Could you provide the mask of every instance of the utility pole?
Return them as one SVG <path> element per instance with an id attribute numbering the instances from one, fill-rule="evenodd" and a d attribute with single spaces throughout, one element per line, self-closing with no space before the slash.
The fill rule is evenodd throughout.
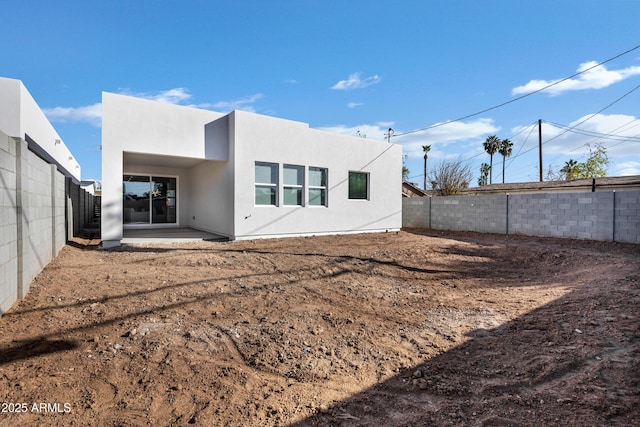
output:
<path id="1" fill-rule="evenodd" d="M 389 143 L 391 142 L 391 137 L 394 133 L 394 130 L 391 128 L 389 128 L 387 132 L 387 133 L 384 134 L 386 138 Z"/>
<path id="2" fill-rule="evenodd" d="M 543 171 L 542 150 L 542 120 L 540 119 L 538 120 L 539 136 L 539 181 L 543 183 Z"/>

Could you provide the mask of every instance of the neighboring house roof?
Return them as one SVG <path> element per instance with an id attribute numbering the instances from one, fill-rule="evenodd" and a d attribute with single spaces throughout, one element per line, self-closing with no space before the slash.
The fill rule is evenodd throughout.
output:
<path id="1" fill-rule="evenodd" d="M 557 192 L 587 192 L 609 190 L 635 190 L 640 189 L 640 175 L 632 176 L 609 177 L 590 179 L 582 179 L 562 181 L 551 181 L 535 182 L 494 184 L 483 186 L 470 188 L 463 190 L 461 194 L 468 194 L 507 193 Z"/>
<path id="2" fill-rule="evenodd" d="M 96 189 L 95 181 L 84 180 L 82 181 L 81 182 L 81 188 L 88 192 L 89 194 L 94 195 L 95 195 Z"/>
<path id="3" fill-rule="evenodd" d="M 427 195 L 423 190 L 419 188 L 415 185 L 406 181 L 403 181 L 402 186 L 402 196 L 405 197 L 423 197 Z"/>

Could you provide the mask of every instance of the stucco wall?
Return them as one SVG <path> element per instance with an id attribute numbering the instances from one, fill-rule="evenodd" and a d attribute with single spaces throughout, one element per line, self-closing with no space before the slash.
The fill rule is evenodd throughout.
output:
<path id="1" fill-rule="evenodd" d="M 107 247 L 119 244 L 123 234 L 122 199 L 123 152 L 140 153 L 151 153 L 164 156 L 177 156 L 205 160 L 205 125 L 223 116 L 219 113 L 180 106 L 109 93 L 103 93 L 102 154 L 102 172 L 101 229 L 103 245 Z M 180 212 L 188 216 L 188 209 Z M 181 205 L 180 209 L 187 208 Z"/>
<path id="2" fill-rule="evenodd" d="M 459 196 L 407 199 L 403 200 L 403 226 L 427 228 L 429 203 L 431 203 L 431 228 L 438 229 L 486 232 L 503 234 L 508 233 L 547 237 L 556 237 L 640 243 L 640 191 L 612 191 L 569 193 L 535 193 L 531 194 Z"/>
<path id="3" fill-rule="evenodd" d="M 232 238 L 234 233 L 233 224 L 233 174 L 228 162 L 208 161 L 198 165 L 191 170 L 190 205 L 190 217 L 187 222 L 190 227 Z"/>
<path id="4" fill-rule="evenodd" d="M 307 124 L 238 111 L 234 111 L 235 149 L 235 229 L 237 239 L 274 236 L 395 230 L 401 228 L 401 146 L 362 138 L 334 134 L 309 128 Z M 287 164 L 305 166 L 305 182 L 308 182 L 308 166 L 328 168 L 328 207 L 307 206 L 256 206 L 254 195 L 255 178 L 254 171 L 256 161 L 277 163 L 279 167 L 279 200 L 282 201 L 282 165 Z M 348 200 L 348 175 L 349 171 L 360 171 L 369 173 L 370 200 Z M 304 196 L 306 201 L 309 193 L 305 191 Z"/>
<path id="5" fill-rule="evenodd" d="M 234 238 L 248 238 L 308 234 L 395 230 L 401 227 L 401 196 L 398 190 L 401 184 L 401 146 L 310 129 L 307 124 L 238 111 L 226 115 L 106 93 L 103 97 L 103 150 L 102 239 L 106 247 L 118 244 L 122 237 L 122 191 L 123 159 L 135 159 L 137 166 L 126 170 L 129 174 L 147 170 L 139 166 L 145 162 L 142 152 L 157 157 L 147 162 L 180 163 L 190 159 L 202 159 L 202 162 L 191 162 L 186 168 L 190 183 L 188 188 L 179 190 L 180 225 L 185 225 Z M 279 163 L 281 175 L 283 164 L 320 167 L 328 168 L 328 207 L 255 206 L 254 191 L 254 169 L 256 160 Z M 348 200 L 348 171 L 362 171 L 370 174 L 370 200 Z"/>
<path id="6" fill-rule="evenodd" d="M 234 235 L 234 163 L 235 153 L 233 121 L 233 114 L 225 116 L 210 123 L 205 126 L 205 146 L 207 158 L 214 161 L 207 161 L 198 165 L 191 170 L 191 179 L 193 184 L 190 189 L 192 194 L 191 203 L 191 216 L 189 220 L 189 226 L 198 229 L 221 235 L 232 239 Z"/>
<path id="7" fill-rule="evenodd" d="M 20 80 L 11 79 L 0 77 L 0 129 L 8 135 L 25 139 L 27 135 L 34 141 L 63 168 L 79 182 L 81 175 L 81 167 L 46 117 L 29 92 Z"/>

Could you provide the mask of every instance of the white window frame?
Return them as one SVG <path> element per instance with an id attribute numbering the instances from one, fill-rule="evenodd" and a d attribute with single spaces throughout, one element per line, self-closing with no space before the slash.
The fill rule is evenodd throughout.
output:
<path id="1" fill-rule="evenodd" d="M 283 206 L 289 206 L 293 207 L 298 206 L 305 206 L 304 190 L 305 186 L 305 166 L 300 165 L 288 164 L 283 164 Z M 303 182 L 294 184 L 288 183 L 286 181 L 285 174 L 286 176 L 285 169 L 294 169 L 301 172 L 300 176 Z M 294 189 L 300 191 L 300 203 L 292 204 L 286 203 L 285 191 Z M 295 174 L 298 176 L 298 173 Z"/>
<path id="2" fill-rule="evenodd" d="M 279 185 L 278 187 L 280 168 L 278 163 L 259 161 L 255 161 L 254 168 L 254 205 L 262 207 L 279 206 Z M 276 182 L 258 182 L 255 172 L 258 165 L 267 165 L 276 167 Z M 274 188 L 275 192 L 275 202 L 267 204 L 258 204 L 256 198 L 256 189 L 259 187 L 270 187 Z"/>
<path id="3" fill-rule="evenodd" d="M 311 179 L 308 180 L 309 184 L 307 190 L 308 206 L 313 207 L 328 207 L 328 168 L 323 167 L 309 166 L 309 176 L 312 169 L 317 170 L 324 171 L 325 177 L 325 186 L 319 186 L 311 185 Z M 325 195 L 324 199 L 324 203 L 318 204 L 311 204 L 311 196 L 310 194 L 311 190 L 323 190 Z"/>

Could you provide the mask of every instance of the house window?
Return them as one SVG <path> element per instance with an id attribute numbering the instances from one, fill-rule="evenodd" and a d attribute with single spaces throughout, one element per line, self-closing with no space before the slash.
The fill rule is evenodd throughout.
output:
<path id="1" fill-rule="evenodd" d="M 172 177 L 165 177 L 142 175 L 123 175 L 123 224 L 173 224 L 177 222 L 177 205 L 176 201 L 177 183 L 177 179 Z"/>
<path id="2" fill-rule="evenodd" d="M 309 167 L 309 184 L 308 188 L 309 196 L 309 206 L 327 206 L 327 168 Z"/>
<path id="3" fill-rule="evenodd" d="M 268 205 L 275 206 L 277 205 L 278 171 L 278 165 L 273 163 L 257 162 L 255 164 L 255 205 Z"/>
<path id="4" fill-rule="evenodd" d="M 369 174 L 361 172 L 349 172 L 348 187 L 348 195 L 349 199 L 360 199 L 369 200 Z"/>
<path id="5" fill-rule="evenodd" d="M 295 206 L 303 206 L 304 166 L 288 165 L 283 165 L 283 193 L 284 205 Z"/>

